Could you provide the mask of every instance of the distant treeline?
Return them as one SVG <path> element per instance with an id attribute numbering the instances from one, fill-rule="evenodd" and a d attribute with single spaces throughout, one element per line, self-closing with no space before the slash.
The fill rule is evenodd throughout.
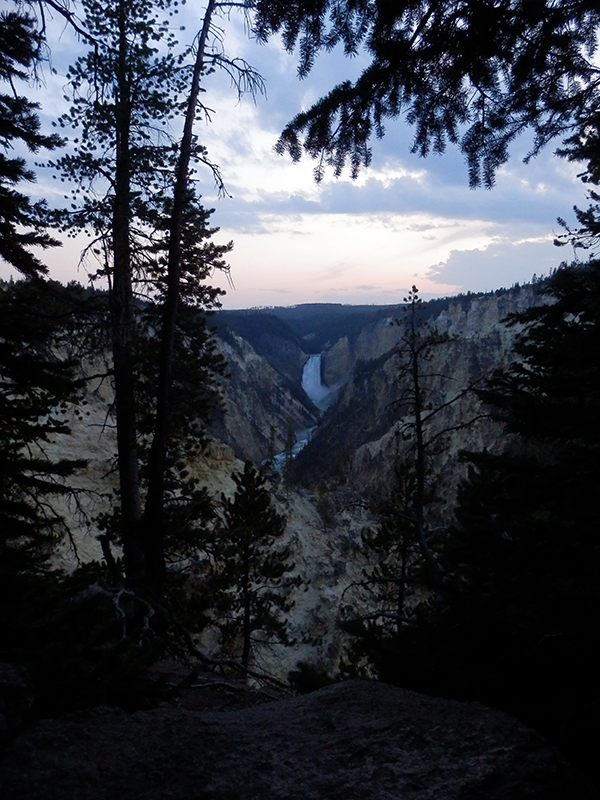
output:
<path id="1" fill-rule="evenodd" d="M 405 304 L 381 305 L 349 305 L 338 303 L 309 303 L 286 307 L 277 306 L 221 311 L 216 315 L 216 325 L 219 336 L 226 338 L 229 331 L 234 331 L 252 344 L 265 335 L 278 337 L 296 343 L 306 354 L 319 353 L 344 336 L 353 342 L 365 325 L 377 323 L 381 319 L 401 316 Z M 424 311 L 424 320 L 435 318 L 452 304 L 460 304 L 464 309 L 472 300 L 482 297 L 499 296 L 508 292 L 521 291 L 518 283 L 509 289 L 502 288 L 489 292 L 469 292 L 427 300 Z M 544 282 L 534 276 L 533 283 Z"/>

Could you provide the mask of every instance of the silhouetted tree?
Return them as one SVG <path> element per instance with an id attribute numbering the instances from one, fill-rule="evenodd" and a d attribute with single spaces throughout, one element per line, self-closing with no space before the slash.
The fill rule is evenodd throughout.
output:
<path id="1" fill-rule="evenodd" d="M 290 559 L 290 549 L 280 543 L 286 524 L 285 517 L 274 510 L 264 477 L 250 462 L 246 462 L 243 472 L 233 474 L 236 490 L 232 499 L 222 496 L 221 522 L 217 525 L 211 542 L 215 568 L 215 606 L 225 634 L 234 640 L 241 639 L 241 663 L 245 668 L 249 665 L 254 635 L 259 631 L 265 643 L 274 638 L 287 643 L 287 615 L 293 604 L 287 592 L 299 582 L 289 574 L 294 566 Z"/>
<path id="2" fill-rule="evenodd" d="M 510 143 L 528 127 L 534 132 L 533 154 L 553 138 L 575 131 L 584 133 L 596 122 L 599 106 L 599 81 L 594 59 L 600 10 L 585 0 L 526 2 L 522 0 L 492 1 L 450 0 L 355 3 L 351 0 L 296 1 L 283 4 L 255 0 L 253 24 L 260 40 L 279 32 L 289 52 L 299 45 L 299 76 L 307 76 L 320 52 L 341 45 L 348 57 L 365 50 L 371 61 L 356 81 L 343 81 L 308 109 L 298 114 L 286 127 L 276 148 L 299 160 L 303 147 L 318 163 L 315 172 L 318 180 L 329 165 L 338 176 L 349 161 L 352 176 L 371 162 L 370 138 L 384 136 L 386 121 L 401 116 L 416 129 L 412 150 L 421 155 L 444 152 L 448 143 L 458 145 L 466 157 L 471 185 L 493 186 L 496 169 L 508 159 Z"/>
<path id="3" fill-rule="evenodd" d="M 87 254 L 95 254 L 101 263 L 98 274 L 108 280 L 112 334 L 112 367 L 115 391 L 121 525 L 125 569 L 128 585 L 160 598 L 165 578 L 164 539 L 170 441 L 175 414 L 172 392 L 182 340 L 192 332 L 189 325 L 184 335 L 179 320 L 185 305 L 205 308 L 217 305 L 219 292 L 209 289 L 204 282 L 213 269 L 227 269 L 222 257 L 231 249 L 206 242 L 212 233 L 191 181 L 192 164 L 207 157 L 192 135 L 192 124 L 198 109 L 199 80 L 204 68 L 206 40 L 213 23 L 214 2 L 209 3 L 191 64 L 191 84 L 188 84 L 188 49 L 177 50 L 168 15 L 177 12 L 168 0 L 158 0 L 153 4 L 116 0 L 107 4 L 84 0 L 85 27 L 95 44 L 72 66 L 69 75 L 74 105 L 59 121 L 63 129 L 76 128 L 78 136 L 73 149 L 55 162 L 64 177 L 75 184 L 72 206 L 60 216 L 68 230 L 85 230 L 93 236 Z M 144 338 L 139 313 L 140 296 L 157 304 L 154 335 L 157 358 L 151 405 L 140 409 L 138 391 L 138 365 L 144 357 L 136 348 Z M 151 408 L 154 417 L 151 430 L 146 432 L 150 445 L 142 460 L 139 436 L 147 421 L 139 417 Z M 181 140 L 173 138 L 173 118 L 182 115 L 185 129 Z M 208 345 L 209 337 L 198 321 L 199 340 Z M 203 358 L 205 376 L 218 361 Z"/>
<path id="4" fill-rule="evenodd" d="M 20 660 L 23 648 L 31 655 L 36 646 L 34 633 L 47 600 L 45 596 L 49 589 L 51 560 L 57 545 L 69 535 L 67 525 L 52 503 L 53 498 L 73 495 L 71 480 L 76 470 L 85 464 L 84 460 L 52 457 L 52 442 L 59 442 L 70 432 L 63 413 L 76 399 L 82 382 L 75 379 L 75 362 L 60 354 L 65 337 L 62 325 L 65 306 L 61 306 L 61 298 L 67 291 L 55 285 L 51 287 L 38 279 L 0 285 L 0 658 Z"/>
<path id="5" fill-rule="evenodd" d="M 377 524 L 365 530 L 362 537 L 362 553 L 366 560 L 362 580 L 348 587 L 344 595 L 344 624 L 358 639 L 356 646 L 381 672 L 406 659 L 405 641 L 445 607 L 448 595 L 454 593 L 443 563 L 441 544 L 452 523 L 452 512 L 448 510 L 446 518 L 440 517 L 439 458 L 451 434 L 474 425 L 481 416 L 479 412 L 464 414 L 461 405 L 482 378 L 478 375 L 471 376 L 466 386 L 457 386 L 455 377 L 440 369 L 439 348 L 449 346 L 452 337 L 438 331 L 426 317 L 426 305 L 420 298 L 414 285 L 405 300 L 402 317 L 394 321 L 401 331 L 392 355 L 399 391 L 392 406 L 398 417 L 395 427 L 395 454 L 390 467 L 392 477 L 388 490 L 372 497 L 371 510 L 379 519 Z M 368 373 L 368 363 L 360 368 L 363 374 Z M 385 361 L 390 364 L 390 356 L 385 353 Z"/>
<path id="6" fill-rule="evenodd" d="M 41 134 L 37 104 L 16 92 L 15 85 L 19 79 L 26 81 L 41 58 L 42 37 L 37 34 L 32 19 L 16 11 L 3 11 L 0 15 L 0 79 L 4 85 L 0 95 L 0 170 L 0 257 L 25 276 L 30 277 L 43 275 L 48 271 L 31 247 L 46 248 L 59 243 L 47 232 L 46 205 L 43 201 L 34 202 L 17 187 L 21 183 L 34 182 L 35 176 L 22 157 L 7 157 L 7 152 L 22 145 L 33 155 L 42 148 L 53 149 L 62 142 L 59 136 Z"/>
<path id="7" fill-rule="evenodd" d="M 524 326 L 515 343 L 516 360 L 506 370 L 498 371 L 481 395 L 506 427 L 506 443 L 502 454 L 472 453 L 469 478 L 460 492 L 457 514 L 460 525 L 450 540 L 445 559 L 461 590 L 446 621 L 451 628 L 445 635 L 448 669 L 470 686 L 471 692 L 514 711 L 569 751 L 569 755 L 587 766 L 595 766 L 594 742 L 598 735 L 595 708 L 598 702 L 597 673 L 600 668 L 593 633 L 600 607 L 596 565 L 600 556 L 600 480 L 600 328 L 598 317 L 600 294 L 600 262 L 593 261 L 558 269 L 541 292 L 550 301 L 513 316 L 510 322 Z"/>

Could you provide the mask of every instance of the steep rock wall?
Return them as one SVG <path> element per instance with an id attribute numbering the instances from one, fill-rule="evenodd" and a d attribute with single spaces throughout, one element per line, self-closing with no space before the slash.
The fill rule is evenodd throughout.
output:
<path id="1" fill-rule="evenodd" d="M 257 354 L 250 344 L 236 334 L 232 334 L 227 341 L 220 341 L 220 350 L 228 363 L 227 376 L 223 381 L 224 411 L 210 427 L 211 434 L 231 448 L 238 458 L 250 460 L 257 464 L 277 453 L 284 451 L 289 430 L 296 430 L 313 426 L 317 422 L 318 414 L 299 387 L 292 386 L 288 379 L 274 369 L 264 357 Z"/>
<path id="2" fill-rule="evenodd" d="M 297 471 L 305 482 L 336 479 L 346 483 L 355 490 L 369 494 L 386 492 L 389 488 L 394 460 L 411 459 L 412 442 L 399 435 L 408 419 L 405 401 L 407 384 L 398 372 L 399 362 L 395 350 L 401 334 L 392 319 L 385 319 L 363 329 L 352 345 L 346 338 L 324 353 L 325 375 L 338 378 L 352 365 L 352 370 L 335 406 L 327 414 L 308 447 L 298 458 Z M 516 327 L 503 324 L 506 315 L 529 308 L 537 299 L 536 286 L 527 286 L 500 293 L 473 298 L 465 297 L 453 302 L 431 324 L 434 329 L 449 336 L 449 340 L 433 349 L 425 378 L 433 408 L 447 406 L 428 423 L 427 436 L 439 439 L 439 453 L 433 447 L 432 470 L 442 504 L 452 504 L 458 482 L 467 469 L 459 457 L 462 450 L 496 449 L 503 446 L 502 428 L 490 419 L 474 392 L 468 392 L 455 401 L 469 385 L 474 385 L 493 369 L 511 360 Z"/>
<path id="3" fill-rule="evenodd" d="M 223 409 L 208 426 L 210 439 L 204 452 L 190 464 L 190 471 L 218 497 L 222 491 L 228 492 L 233 486 L 228 476 L 239 461 L 247 459 L 259 464 L 273 452 L 284 450 L 287 429 L 308 427 L 316 423 L 317 413 L 308 400 L 304 403 L 292 394 L 288 380 L 272 368 L 265 358 L 257 354 L 249 344 L 234 334 L 232 343 L 219 342 L 219 349 L 227 360 L 229 377 L 222 379 Z M 66 519 L 73 533 L 73 539 L 62 548 L 59 561 L 69 568 L 75 566 L 78 559 L 83 562 L 101 558 L 102 554 L 97 538 L 99 531 L 95 521 L 99 514 L 107 512 L 116 501 L 118 485 L 116 454 L 117 450 L 114 408 L 114 394 L 107 357 L 99 354 L 94 363 L 82 364 L 82 371 L 88 375 L 107 375 L 92 380 L 81 403 L 65 410 L 64 417 L 71 430 L 71 435 L 60 435 L 44 446 L 51 458 L 86 458 L 89 464 L 75 476 L 73 494 L 53 501 L 56 511 Z"/>

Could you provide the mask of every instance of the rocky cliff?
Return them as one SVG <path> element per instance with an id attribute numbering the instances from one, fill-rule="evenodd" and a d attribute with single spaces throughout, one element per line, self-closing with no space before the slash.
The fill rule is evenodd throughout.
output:
<path id="1" fill-rule="evenodd" d="M 245 458 L 260 463 L 272 453 L 283 450 L 290 427 L 296 429 L 318 425 L 312 441 L 297 459 L 306 487 L 285 486 L 278 475 L 272 477 L 271 490 L 276 507 L 289 518 L 284 541 L 291 546 L 296 575 L 301 578 L 290 623 L 294 648 L 268 644 L 254 655 L 261 666 L 283 677 L 302 660 L 319 670 L 335 671 L 345 647 L 345 635 L 337 624 L 346 589 L 361 579 L 364 556 L 359 555 L 362 530 L 375 524 L 363 501 L 365 495 L 386 488 L 393 463 L 405 443 L 395 433 L 403 411 L 394 403 L 401 396 L 394 351 L 399 329 L 388 318 L 368 323 L 355 335 L 342 338 L 325 352 L 325 371 L 329 381 L 347 380 L 336 405 L 321 418 L 297 385 L 291 389 L 289 376 L 281 374 L 245 340 L 234 332 L 223 338 L 219 346 L 228 363 L 228 377 L 223 381 L 224 411 L 211 427 L 211 441 L 189 469 L 216 499 L 233 491 L 231 476 Z M 440 404 L 459 391 L 467 382 L 508 358 L 514 333 L 500 322 L 507 313 L 526 307 L 534 301 L 532 287 L 501 294 L 453 302 L 432 321 L 437 329 L 454 337 L 437 350 L 432 367 L 432 385 Z M 86 524 L 85 511 L 92 516 L 111 507 L 116 481 L 112 397 L 109 382 L 97 380 L 91 387 L 84 406 L 71 410 L 72 437 L 64 437 L 54 446 L 66 456 L 85 454 L 89 461 L 88 469 L 79 476 L 78 504 L 61 508 L 72 523 L 79 556 L 83 561 L 101 557 L 94 526 Z M 469 393 L 435 421 L 438 426 L 457 428 L 443 439 L 444 448 L 435 466 L 439 515 L 445 515 L 461 473 L 460 451 L 466 447 L 501 447 L 502 431 L 487 418 L 463 428 L 461 423 L 479 417 L 482 411 L 474 394 Z M 217 655 L 219 643 L 208 631 L 203 644 Z M 75 564 L 73 550 L 67 546 L 62 554 L 65 564 Z M 99 366 L 90 365 L 90 371 L 101 372 Z"/>
<path id="2" fill-rule="evenodd" d="M 383 492 L 389 485 L 393 462 L 410 457 L 412 442 L 405 437 L 406 423 L 410 421 L 410 410 L 406 405 L 407 377 L 400 372 L 397 346 L 402 333 L 393 318 L 385 318 L 364 327 L 354 341 L 343 337 L 323 354 L 324 374 L 328 382 L 345 382 L 335 406 L 327 413 L 308 446 L 298 459 L 297 473 L 306 484 L 312 481 L 340 481 L 363 493 Z M 428 423 L 428 438 L 438 440 L 439 447 L 432 449 L 432 466 L 438 495 L 452 503 L 457 484 L 465 469 L 459 457 L 462 450 L 496 449 L 503 446 L 502 428 L 490 419 L 471 387 L 475 388 L 494 369 L 510 360 L 515 330 L 502 322 L 508 315 L 529 307 L 536 299 L 535 287 L 527 286 L 484 296 L 450 301 L 447 308 L 428 322 L 432 330 L 449 338 L 434 347 L 422 377 L 430 398 L 431 410 L 442 409 L 441 413 L 432 415 Z"/>
<path id="3" fill-rule="evenodd" d="M 265 356 L 259 355 L 249 343 L 237 334 L 232 333 L 225 339 L 220 340 L 219 348 L 227 363 L 227 374 L 222 383 L 224 410 L 210 426 L 211 435 L 227 445 L 238 458 L 250 460 L 257 464 L 285 449 L 286 441 L 290 431 L 311 427 L 318 422 L 318 413 L 301 388 L 301 369 L 295 383 L 285 374 L 276 370 Z M 298 356 L 294 350 L 293 361 Z"/>
<path id="4" fill-rule="evenodd" d="M 514 334 L 502 321 L 510 314 L 529 308 L 537 298 L 536 285 L 526 285 L 521 287 L 480 295 L 464 295 L 458 298 L 450 298 L 445 308 L 431 320 L 437 329 L 462 339 L 471 340 L 496 334 L 501 338 L 505 351 L 509 351 Z M 393 323 L 402 316 L 399 310 L 397 314 L 378 316 L 364 325 L 356 335 L 341 337 L 324 351 L 322 355 L 324 380 L 331 385 L 345 383 L 351 378 L 354 367 L 360 361 L 372 361 L 392 351 L 399 339 L 398 327 Z"/>

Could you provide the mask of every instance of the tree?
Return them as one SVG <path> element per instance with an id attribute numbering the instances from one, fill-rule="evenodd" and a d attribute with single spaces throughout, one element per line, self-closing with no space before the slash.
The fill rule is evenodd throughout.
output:
<path id="1" fill-rule="evenodd" d="M 415 286 L 405 299 L 402 317 L 394 321 L 401 331 L 394 350 L 382 357 L 388 374 L 395 372 L 397 385 L 396 399 L 386 406 L 395 413 L 393 453 L 386 458 L 390 480 L 385 489 L 371 497 L 370 507 L 378 522 L 363 531 L 361 553 L 365 561 L 361 579 L 347 587 L 344 594 L 344 627 L 355 639 L 352 658 L 365 659 L 387 680 L 406 680 L 412 669 L 411 649 L 433 621 L 442 617 L 455 594 L 454 575 L 448 574 L 444 560 L 444 542 L 455 518 L 444 474 L 458 469 L 457 456 L 453 463 L 445 453 L 452 435 L 472 427 L 484 414 L 472 401 L 482 376 L 477 372 L 460 385 L 448 365 L 457 349 L 464 347 L 425 319 L 427 311 Z M 375 366 L 383 366 L 379 359 L 357 368 L 357 376 L 367 377 Z"/>
<path id="2" fill-rule="evenodd" d="M 69 303 L 64 301 L 65 289 L 36 280 L 0 285 L 0 635 L 2 658 L 19 660 L 35 651 L 38 620 L 48 602 L 50 562 L 58 543 L 68 535 L 67 523 L 54 509 L 51 498 L 71 496 L 74 490 L 69 481 L 77 469 L 86 465 L 82 459 L 53 458 L 48 452 L 49 443 L 70 434 L 61 409 L 76 401 L 81 382 L 75 379 L 75 362 L 58 354 L 65 344 L 63 318 Z"/>
<path id="3" fill-rule="evenodd" d="M 412 621 L 415 603 L 409 611 L 406 607 L 407 598 L 414 597 L 415 579 L 414 574 L 418 556 L 415 545 L 414 531 L 411 522 L 411 500 L 414 495 L 414 471 L 408 463 L 399 457 L 393 467 L 393 482 L 388 495 L 372 503 L 371 509 L 379 521 L 375 527 L 363 529 L 361 550 L 367 561 L 367 566 L 363 568 L 364 580 L 349 587 L 344 594 L 345 599 L 347 590 L 352 590 L 353 610 L 348 614 L 346 625 L 349 632 L 358 636 L 363 642 L 362 648 L 371 658 L 383 640 L 394 639 L 400 640 L 403 627 Z"/>
<path id="4" fill-rule="evenodd" d="M 393 437 L 387 436 L 386 462 L 389 478 L 384 489 L 372 494 L 369 505 L 377 521 L 362 532 L 361 557 L 365 560 L 361 580 L 351 584 L 344 592 L 343 611 L 344 628 L 355 638 L 352 658 L 367 659 L 379 674 L 395 680 L 409 662 L 408 645 L 428 623 L 442 613 L 454 591 L 451 577 L 447 575 L 443 558 L 443 542 L 453 522 L 453 511 L 443 473 L 457 468 L 444 453 L 452 434 L 474 425 L 481 415 L 469 400 L 481 376 L 474 374 L 461 386 L 447 366 L 459 345 L 425 319 L 427 311 L 415 286 L 405 299 L 402 317 L 394 321 L 400 330 L 396 346 L 379 359 L 357 366 L 355 380 L 366 380 L 375 369 L 377 384 L 381 388 L 381 366 L 396 381 L 395 399 L 385 405 L 393 414 L 386 427 L 393 421 Z M 367 403 L 372 392 L 366 391 Z"/>
<path id="5" fill-rule="evenodd" d="M 47 451 L 48 443 L 70 433 L 59 407 L 76 401 L 81 384 L 75 377 L 75 362 L 59 352 L 67 350 L 64 321 L 69 315 L 68 291 L 43 280 L 47 269 L 31 248 L 46 248 L 59 243 L 48 234 L 45 202 L 34 202 L 16 187 L 35 179 L 22 156 L 7 157 L 9 150 L 23 148 L 32 153 L 57 147 L 61 141 L 58 136 L 41 134 L 37 105 L 16 92 L 15 83 L 29 79 L 42 58 L 42 38 L 36 32 L 33 20 L 22 13 L 5 11 L 0 14 L 0 78 L 6 90 L 0 96 L 0 257 L 28 278 L 22 282 L 0 283 L 0 637 L 3 658 L 20 659 L 35 649 L 35 633 L 48 595 L 50 560 L 57 543 L 69 533 L 64 519 L 52 508 L 51 498 L 72 493 L 67 481 L 85 461 L 53 458 Z"/>
<path id="6" fill-rule="evenodd" d="M 600 11 L 586 0 L 543 0 L 534 3 L 527 0 L 459 0 L 406 0 L 392 4 L 382 1 L 324 0 L 308 3 L 299 0 L 281 5 L 255 0 L 253 25 L 260 40 L 281 32 L 285 46 L 290 52 L 299 44 L 299 77 L 307 75 L 320 51 L 342 46 L 347 57 L 365 49 L 371 60 L 355 83 L 345 80 L 307 110 L 298 114 L 283 131 L 276 149 L 299 160 L 303 147 L 318 163 L 315 173 L 318 180 L 328 165 L 339 175 L 349 160 L 352 176 L 371 162 L 370 137 L 383 137 L 386 121 L 402 115 L 415 129 L 412 151 L 424 156 L 432 151 L 442 153 L 448 142 L 459 146 L 468 163 L 470 185 L 493 186 L 495 170 L 507 160 L 509 144 L 528 127 L 535 134 L 531 156 L 553 138 L 583 131 L 596 124 L 599 106 L 599 78 L 594 56 Z"/>
<path id="7" fill-rule="evenodd" d="M 16 12 L 1 12 L 0 17 L 0 79 L 12 89 L 10 93 L 0 92 L 0 142 L 4 152 L 0 154 L 0 257 L 24 275 L 30 277 L 46 274 L 47 269 L 32 251 L 32 247 L 46 248 L 58 244 L 47 232 L 46 205 L 43 201 L 34 202 L 15 187 L 22 182 L 33 182 L 35 177 L 22 157 L 7 158 L 7 152 L 20 145 L 25 146 L 30 153 L 37 153 L 41 148 L 54 149 L 62 142 L 57 135 L 46 136 L 40 132 L 40 121 L 37 113 L 38 105 L 17 93 L 14 87 L 16 80 L 26 80 L 35 66 L 41 59 L 41 37 L 36 33 L 33 19 Z"/>
<path id="8" fill-rule="evenodd" d="M 114 385 L 115 384 L 122 537 L 127 581 L 131 586 L 160 598 L 165 577 L 164 538 L 165 481 L 172 427 L 172 389 L 183 305 L 207 307 L 218 305 L 218 292 L 206 288 L 204 282 L 213 269 L 227 269 L 222 257 L 231 248 L 203 242 L 213 231 L 206 227 L 207 216 L 192 188 L 191 168 L 194 161 L 207 161 L 204 149 L 195 140 L 192 127 L 198 109 L 199 81 L 204 70 L 207 42 L 215 11 L 225 5 L 209 2 L 191 66 L 186 61 L 191 52 L 178 52 L 169 28 L 169 15 L 177 12 L 168 0 L 159 0 L 153 5 L 115 0 L 107 5 L 85 0 L 86 28 L 96 45 L 72 67 L 70 77 L 74 100 L 72 108 L 59 122 L 65 128 L 77 128 L 79 135 L 73 150 L 55 163 L 65 178 L 76 182 L 73 207 L 62 216 L 65 227 L 89 231 L 94 239 L 87 251 L 101 257 L 100 275 L 109 280 Z M 154 420 L 152 424 L 145 476 L 148 492 L 142 493 L 139 442 L 140 413 L 136 391 L 138 300 L 140 295 L 160 305 L 158 368 L 153 393 Z M 175 139 L 170 131 L 181 110 L 185 119 L 183 139 Z M 255 88 L 254 74 L 245 64 L 232 66 Z M 211 61 L 227 61 L 223 55 L 214 52 Z"/>
<path id="9" fill-rule="evenodd" d="M 515 343 L 515 362 L 496 373 L 480 394 L 507 430 L 503 453 L 470 453 L 470 474 L 459 495 L 458 525 L 449 540 L 444 559 L 460 590 L 445 621 L 447 631 L 438 630 L 437 658 L 444 658 L 447 687 L 459 678 L 472 696 L 500 705 L 539 729 L 586 769 L 597 770 L 593 741 L 597 740 L 597 673 L 599 666 L 593 634 L 600 606 L 596 566 L 599 558 L 600 373 L 599 365 L 600 333 L 597 308 L 600 296 L 600 262 L 560 267 L 542 289 L 543 303 L 512 317 L 510 323 L 524 326 Z"/>
<path id="10" fill-rule="evenodd" d="M 241 637 L 241 663 L 244 668 L 249 667 L 254 636 L 259 630 L 267 643 L 274 636 L 285 643 L 287 639 L 285 614 L 292 608 L 292 601 L 286 593 L 299 582 L 289 574 L 293 568 L 288 547 L 282 546 L 280 542 L 286 523 L 285 517 L 274 510 L 263 475 L 247 460 L 243 472 L 232 474 L 236 489 L 232 500 L 222 495 L 222 518 L 212 537 L 211 548 L 215 564 L 215 597 L 217 613 L 225 619 L 223 627 L 225 634 L 234 639 Z"/>
<path id="11" fill-rule="evenodd" d="M 507 369 L 497 371 L 479 395 L 492 407 L 494 416 L 504 423 L 508 438 L 506 450 L 501 456 L 487 453 L 470 455 L 477 469 L 491 470 L 502 476 L 496 483 L 500 508 L 490 512 L 493 516 L 487 527 L 492 539 L 505 533 L 514 546 L 519 542 L 537 552 L 551 543 L 557 557 L 558 574 L 566 564 L 563 548 L 570 551 L 576 541 L 579 555 L 595 547 L 598 517 L 596 476 L 600 445 L 599 410 L 600 373 L 596 356 L 600 343 L 597 307 L 600 294 L 600 263 L 594 260 L 580 265 L 564 266 L 556 271 L 541 293 L 551 301 L 510 317 L 510 324 L 526 326 L 517 338 L 514 350 L 517 358 Z M 480 508 L 486 515 L 491 496 Z M 506 494 L 506 502 L 500 504 L 501 494 Z"/>
<path id="12" fill-rule="evenodd" d="M 417 287 L 413 286 L 405 300 L 404 319 L 397 321 L 403 331 L 396 348 L 398 356 L 398 378 L 403 391 L 396 402 L 404 416 L 397 429 L 399 434 L 411 441 L 412 451 L 410 458 L 414 479 L 409 497 L 402 502 L 408 509 L 407 518 L 414 531 L 414 538 L 436 584 L 441 584 L 443 572 L 429 545 L 427 525 L 425 517 L 428 489 L 427 482 L 432 446 L 441 437 L 439 432 L 426 435 L 427 428 L 440 411 L 458 398 L 462 393 L 451 401 L 436 403 L 433 397 L 432 378 L 436 377 L 429 370 L 427 365 L 432 359 L 434 349 L 448 341 L 448 336 L 439 333 L 423 320 L 424 303 L 419 296 Z"/>

